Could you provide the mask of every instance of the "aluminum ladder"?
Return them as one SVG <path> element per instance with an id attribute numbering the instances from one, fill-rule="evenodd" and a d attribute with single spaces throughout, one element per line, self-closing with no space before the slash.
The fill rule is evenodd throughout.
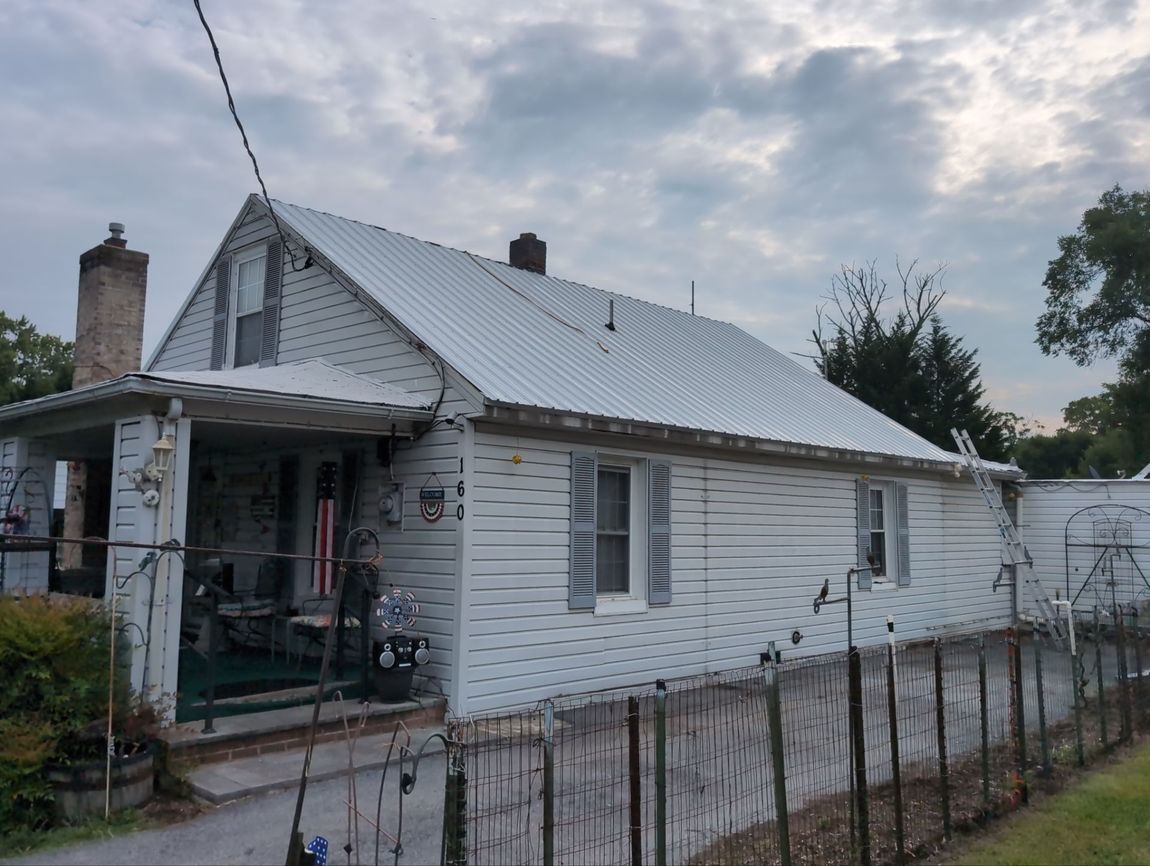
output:
<path id="1" fill-rule="evenodd" d="M 951 433 L 957 445 L 960 454 L 986 504 L 994 516 L 1001 536 L 1004 566 L 1012 567 L 1016 582 L 1020 574 L 1024 585 L 1029 588 L 1038 610 L 1046 622 L 1051 635 L 1060 645 L 1065 638 L 1065 631 L 1057 611 L 1033 567 L 1033 559 L 1017 531 L 1001 500 L 997 487 L 994 483 L 967 431 L 952 429 Z"/>

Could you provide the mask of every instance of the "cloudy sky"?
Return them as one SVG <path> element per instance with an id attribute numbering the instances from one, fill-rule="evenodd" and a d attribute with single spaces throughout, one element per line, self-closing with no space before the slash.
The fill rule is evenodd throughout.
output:
<path id="1" fill-rule="evenodd" d="M 801 0 L 785 3 L 739 0 L 500 0 L 202 0 L 272 196 L 503 260 L 510 237 L 532 230 L 549 242 L 549 272 L 684 309 L 695 279 L 698 313 L 738 323 L 783 351 L 806 352 L 817 303 L 840 264 L 873 260 L 893 275 L 895 257 L 946 263 L 944 319 L 978 351 L 995 405 L 1055 424 L 1066 401 L 1092 392 L 1113 373 L 1108 363 L 1085 369 L 1041 355 L 1033 342 L 1046 263 L 1104 188 L 1150 186 L 1150 0 L 1086 0 L 1058 3 L 1029 0 Z M 0 233 L 0 310 L 29 316 L 44 330 L 70 336 L 75 326 L 76 256 L 105 237 L 108 220 L 126 222 L 129 245 L 152 253 L 145 345 L 153 347 L 254 183 L 191 0 L 4 0 L 0 7 Z"/>

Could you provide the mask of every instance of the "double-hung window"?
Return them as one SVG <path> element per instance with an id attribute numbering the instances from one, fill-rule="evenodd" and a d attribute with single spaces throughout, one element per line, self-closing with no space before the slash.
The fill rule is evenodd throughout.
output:
<path id="1" fill-rule="evenodd" d="M 858 581 L 860 588 L 867 589 L 878 585 L 903 586 L 911 583 L 911 571 L 909 538 L 908 487 L 902 483 L 864 478 L 857 481 Z"/>
<path id="2" fill-rule="evenodd" d="M 671 602 L 670 523 L 671 465 L 667 461 L 573 451 L 571 482 L 571 539 L 569 608 L 594 610 L 596 614 L 631 613 L 644 611 L 649 606 Z"/>
<path id="3" fill-rule="evenodd" d="M 596 526 L 596 597 L 631 597 L 632 556 L 642 539 L 632 539 L 632 504 L 637 497 L 632 496 L 632 466 L 600 465 L 597 471 Z"/>
<path id="4" fill-rule="evenodd" d="M 261 248 L 236 258 L 234 272 L 234 315 L 231 346 L 231 367 L 239 367 L 260 363 L 263 314 L 263 301 L 267 260 L 265 248 Z"/>
<path id="5" fill-rule="evenodd" d="M 283 245 L 279 239 L 273 239 L 264 244 L 249 247 L 233 254 L 222 255 L 216 264 L 209 367 L 214 370 L 259 364 L 272 366 L 277 360 L 281 295 Z"/>

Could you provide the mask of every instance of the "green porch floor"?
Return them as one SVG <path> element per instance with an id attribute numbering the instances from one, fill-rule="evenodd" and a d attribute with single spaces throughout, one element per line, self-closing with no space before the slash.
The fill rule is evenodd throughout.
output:
<path id="1" fill-rule="evenodd" d="M 239 648 L 219 652 L 216 659 L 214 716 L 218 717 L 244 714 L 313 703 L 319 673 L 319 659 L 288 660 L 281 656 L 272 659 L 267 651 Z M 178 696 L 176 706 L 176 722 L 202 721 L 206 714 L 205 698 L 210 674 L 208 660 L 192 648 L 184 645 L 180 651 Z M 360 698 L 362 691 L 359 678 L 360 670 L 352 658 L 345 661 L 342 677 L 335 675 L 334 660 L 325 697 L 341 689 L 345 698 Z"/>

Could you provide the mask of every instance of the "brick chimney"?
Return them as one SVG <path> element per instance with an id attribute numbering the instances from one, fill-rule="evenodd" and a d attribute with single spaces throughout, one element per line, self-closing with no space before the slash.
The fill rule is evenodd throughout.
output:
<path id="1" fill-rule="evenodd" d="M 519 238 L 511 241 L 509 245 L 509 263 L 514 267 L 542 274 L 546 274 L 546 242 L 539 240 L 535 234 L 529 232 L 520 234 Z"/>
<path id="2" fill-rule="evenodd" d="M 80 258 L 77 325 L 75 338 L 73 387 L 78 388 L 139 370 L 141 363 L 146 286 L 149 257 L 146 253 L 127 249 L 123 224 L 111 223 L 109 227 L 110 236 L 101 244 L 85 252 Z"/>
<path id="3" fill-rule="evenodd" d="M 77 317 L 74 353 L 73 388 L 79 388 L 139 370 L 141 363 L 147 272 L 149 257 L 146 253 L 127 249 L 123 224 L 114 222 L 109 225 L 109 238 L 80 256 Z M 64 520 L 64 537 L 106 536 L 107 532 L 111 477 L 111 461 L 93 460 L 69 463 Z M 101 564 L 102 552 L 95 548 L 83 550 L 77 545 L 61 545 L 61 567 L 66 568 Z"/>

